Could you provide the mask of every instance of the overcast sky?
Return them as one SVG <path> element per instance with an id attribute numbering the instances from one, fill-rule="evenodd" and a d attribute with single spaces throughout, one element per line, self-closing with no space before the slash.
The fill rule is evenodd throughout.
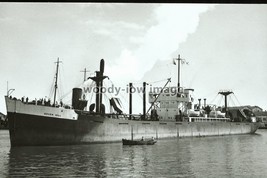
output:
<path id="1" fill-rule="evenodd" d="M 172 60 L 179 54 L 188 61 L 189 65 L 182 65 L 182 85 L 195 89 L 195 98 L 206 98 L 211 101 L 221 89 L 232 89 L 241 105 L 257 105 L 267 110 L 267 77 L 266 73 L 267 63 L 267 6 L 263 4 L 255 5 L 246 5 L 232 4 L 228 5 L 202 4 L 129 4 L 60 3 L 0 3 L 0 64 L 1 81 L 0 94 L 2 98 L 0 102 L 0 112 L 6 113 L 4 98 L 7 92 L 7 80 L 10 88 L 14 88 L 13 96 L 20 97 L 25 96 L 32 99 L 50 96 L 55 72 L 55 62 L 58 57 L 63 62 L 60 67 L 60 96 L 70 92 L 72 88 L 81 84 L 83 80 L 83 75 L 80 71 L 86 67 L 92 73 L 99 69 L 99 60 L 105 58 L 105 72 L 110 78 L 107 82 L 124 87 L 128 82 L 140 83 L 144 81 L 151 83 L 162 80 L 161 87 L 168 77 L 172 77 L 171 85 L 177 85 L 177 66 L 172 65 Z M 125 106 L 126 112 L 129 106 Z M 127 96 L 123 97 L 127 101 Z"/>

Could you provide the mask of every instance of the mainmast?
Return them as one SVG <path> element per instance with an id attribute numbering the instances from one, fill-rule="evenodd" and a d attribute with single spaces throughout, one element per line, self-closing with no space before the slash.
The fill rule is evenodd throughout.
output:
<path id="1" fill-rule="evenodd" d="M 181 60 L 180 55 L 179 53 L 178 58 L 173 59 L 178 61 L 178 66 L 177 64 L 178 68 L 178 85 L 177 83 L 178 91 L 179 94 L 180 90 L 180 83 L 181 69 L 180 68 L 181 62 L 182 60 L 182 64 L 186 62 L 187 65 L 189 63 L 184 60 L 186 59 L 182 59 Z M 175 61 L 174 64 L 176 65 Z"/>
<path id="2" fill-rule="evenodd" d="M 57 62 L 54 62 L 57 64 L 56 71 L 56 77 L 55 84 L 54 89 L 55 87 L 54 98 L 54 106 L 56 106 L 56 94 L 58 86 L 57 87 L 58 73 L 59 63 L 63 63 L 62 62 L 61 60 L 60 62 L 58 57 Z"/>
<path id="3" fill-rule="evenodd" d="M 180 92 L 180 60 L 181 62 L 180 54 L 179 54 L 177 59 L 178 61 L 178 92 Z"/>

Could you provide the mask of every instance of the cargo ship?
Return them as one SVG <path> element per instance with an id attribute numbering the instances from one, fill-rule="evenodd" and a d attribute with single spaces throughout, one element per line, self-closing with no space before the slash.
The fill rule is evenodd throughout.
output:
<path id="1" fill-rule="evenodd" d="M 228 91 L 218 92 L 225 96 L 225 104 L 224 111 L 219 111 L 218 108 L 204 104 L 204 106 L 194 105 L 192 94 L 194 89 L 180 87 L 180 66 L 182 60 L 179 55 L 177 59 L 178 71 L 178 85 L 174 87 L 166 87 L 171 79 L 168 79 L 165 85 L 160 91 L 154 92 L 149 92 L 148 97 L 146 94 L 145 81 L 143 84 L 143 113 L 138 115 L 132 114 L 132 83 L 129 84 L 129 113 L 124 115 L 118 104 L 118 98 L 110 98 L 110 105 L 113 109 L 113 113 L 107 113 L 105 107 L 102 101 L 103 93 L 100 91 L 103 86 L 103 81 L 108 77 L 104 75 L 104 59 L 100 60 L 100 70 L 95 72 L 95 76 L 86 79 L 95 83 L 96 89 L 94 103 L 89 103 L 83 96 L 84 92 L 82 88 L 73 88 L 72 93 L 72 102 L 71 106 L 63 105 L 62 103 L 58 104 L 56 100 L 57 79 L 59 60 L 57 60 L 56 77 L 54 96 L 54 102 L 48 101 L 29 101 L 29 99 L 19 99 L 9 96 L 5 96 L 7 111 L 7 115 L 9 122 L 9 128 L 11 147 L 24 146 L 47 146 L 68 145 L 98 143 L 121 142 L 122 139 L 128 139 L 153 138 L 157 139 L 186 137 L 213 136 L 240 134 L 251 134 L 255 133 L 259 126 L 254 118 L 249 118 L 244 122 L 236 122 L 228 117 L 227 108 L 227 95 L 232 93 Z M 151 106 L 146 110 L 146 100 L 147 96 Z"/>

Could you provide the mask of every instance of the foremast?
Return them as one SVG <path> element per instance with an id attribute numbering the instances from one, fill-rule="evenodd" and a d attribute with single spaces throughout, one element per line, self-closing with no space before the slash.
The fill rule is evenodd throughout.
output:
<path id="1" fill-rule="evenodd" d="M 58 86 L 57 83 L 58 79 L 58 75 L 59 63 L 63 63 L 62 62 L 61 60 L 60 62 L 58 57 L 57 62 L 54 62 L 57 64 L 56 71 L 56 78 L 54 88 L 55 88 L 54 95 L 54 105 L 56 108 L 56 94 Z"/>

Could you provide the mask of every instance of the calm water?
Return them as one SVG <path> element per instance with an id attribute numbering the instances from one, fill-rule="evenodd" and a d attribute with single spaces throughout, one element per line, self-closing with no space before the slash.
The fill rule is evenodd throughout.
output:
<path id="1" fill-rule="evenodd" d="M 78 146 L 37 147 L 30 147 L 10 148 L 8 131 L 4 130 L 0 130 L 0 177 L 72 177 L 267 177 L 267 130 L 258 130 L 256 135 L 241 135 L 212 137 L 190 138 L 160 140 L 156 145 L 150 146 L 124 146 L 120 143 L 106 144 L 97 144 Z"/>

